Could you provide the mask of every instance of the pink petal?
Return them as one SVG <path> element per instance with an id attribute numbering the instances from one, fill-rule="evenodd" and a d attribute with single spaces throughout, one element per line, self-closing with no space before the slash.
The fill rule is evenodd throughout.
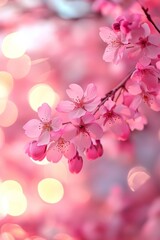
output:
<path id="1" fill-rule="evenodd" d="M 115 41 L 116 39 L 117 41 L 117 36 L 112 29 L 111 29 L 107 27 L 101 27 L 100 30 L 99 34 L 102 40 L 108 44 L 109 44 Z"/>
<path id="2" fill-rule="evenodd" d="M 77 108 L 75 109 L 70 113 L 70 117 L 73 118 L 79 118 L 83 116 L 84 114 L 85 116 L 86 111 L 82 108 Z"/>
<path id="3" fill-rule="evenodd" d="M 96 99 L 97 94 L 97 90 L 96 86 L 92 83 L 90 85 L 89 83 L 84 94 L 84 102 L 86 102 L 94 99 L 95 97 Z"/>
<path id="4" fill-rule="evenodd" d="M 144 31 L 144 37 L 148 37 L 150 34 L 150 29 L 148 24 L 147 23 L 143 23 L 142 26 L 142 27 Z"/>
<path id="5" fill-rule="evenodd" d="M 103 55 L 103 60 L 106 62 L 113 62 L 114 61 L 117 49 L 118 48 L 113 47 L 112 45 L 108 45 L 105 50 L 104 54 Z"/>
<path id="6" fill-rule="evenodd" d="M 138 108 L 142 101 L 142 96 L 140 95 L 138 95 L 134 97 L 133 100 L 130 105 L 130 108 L 136 110 Z"/>
<path id="7" fill-rule="evenodd" d="M 52 143 L 47 151 L 46 158 L 49 159 L 47 160 L 55 163 L 58 162 L 62 157 L 62 152 L 58 149 L 57 144 L 58 143 Z"/>
<path id="8" fill-rule="evenodd" d="M 32 138 L 36 138 L 39 137 L 41 133 L 43 128 L 43 124 L 41 123 L 42 122 L 36 119 L 33 119 L 29 121 L 23 126 L 24 131 L 25 129 L 25 133 L 28 137 Z"/>
<path id="9" fill-rule="evenodd" d="M 84 106 L 85 110 L 90 112 L 94 111 L 100 102 L 100 98 L 98 98 L 94 99 L 92 102 L 86 103 L 84 103 Z"/>
<path id="10" fill-rule="evenodd" d="M 151 34 L 148 39 L 150 40 L 148 41 L 154 45 L 159 46 L 160 44 L 160 40 L 159 35 L 155 34 Z"/>
<path id="11" fill-rule="evenodd" d="M 81 100 L 83 96 L 84 93 L 83 90 L 79 85 L 75 84 L 70 84 L 69 87 L 71 89 L 67 89 L 66 92 L 69 97 L 75 100 Z"/>
<path id="12" fill-rule="evenodd" d="M 116 135 L 119 140 L 125 140 L 129 137 L 130 131 L 128 125 L 125 121 L 121 121 L 121 122 L 117 124 L 113 124 L 111 127 L 111 131 Z"/>
<path id="13" fill-rule="evenodd" d="M 83 151 L 85 149 L 89 148 L 91 144 L 91 139 L 89 135 L 90 134 L 88 134 L 84 132 L 80 132 L 74 139 L 74 142 L 79 149 Z"/>
<path id="14" fill-rule="evenodd" d="M 147 51 L 146 55 L 150 58 L 153 59 L 157 58 L 158 54 L 160 54 L 160 50 L 159 47 L 152 45 L 150 45 L 146 47 L 146 53 Z"/>
<path id="15" fill-rule="evenodd" d="M 61 129 L 62 125 L 62 121 L 60 117 L 56 117 L 52 120 L 52 124 L 51 125 L 54 131 L 59 131 Z"/>
<path id="16" fill-rule="evenodd" d="M 77 128 L 71 124 L 67 124 L 67 126 L 66 124 L 64 128 L 63 131 L 64 129 L 63 134 L 63 138 L 68 141 L 72 139 L 76 136 L 77 132 Z"/>
<path id="17" fill-rule="evenodd" d="M 115 105 L 115 102 L 110 99 L 106 101 L 104 105 L 107 109 L 108 110 L 110 111 Z"/>
<path id="18" fill-rule="evenodd" d="M 72 143 L 68 144 L 69 145 L 65 148 L 64 155 L 65 157 L 69 159 L 73 158 L 76 154 L 76 148 L 74 144 Z"/>
<path id="19" fill-rule="evenodd" d="M 42 122 L 47 123 L 45 122 L 50 122 L 51 118 L 51 110 L 50 106 L 46 103 L 42 104 L 38 109 L 38 115 Z"/>
<path id="20" fill-rule="evenodd" d="M 42 132 L 43 133 L 39 136 L 38 140 L 38 142 L 37 146 L 46 145 L 50 142 L 50 132 L 49 131 L 46 131 Z"/>
<path id="21" fill-rule="evenodd" d="M 118 104 L 120 105 L 116 105 L 114 109 L 114 112 L 117 113 L 117 114 L 122 116 L 123 117 L 131 117 L 131 113 L 130 109 L 126 106 L 122 104 Z"/>
<path id="22" fill-rule="evenodd" d="M 89 124 L 86 128 L 92 138 L 96 139 L 100 139 L 102 137 L 103 133 L 103 131 L 101 127 L 96 123 L 91 123 L 93 124 Z"/>
<path id="23" fill-rule="evenodd" d="M 133 81 L 129 81 L 127 85 L 126 85 L 129 92 L 130 93 L 133 95 L 137 95 L 141 93 L 142 91 L 139 83 L 136 82 L 132 80 Z"/>
<path id="24" fill-rule="evenodd" d="M 73 102 L 69 101 L 62 101 L 57 105 L 56 110 L 59 112 L 70 112 L 71 111 L 75 108 L 75 104 Z"/>
<path id="25" fill-rule="evenodd" d="M 93 115 L 89 113 L 86 113 L 82 118 L 83 123 L 86 124 L 92 123 L 95 119 Z"/>

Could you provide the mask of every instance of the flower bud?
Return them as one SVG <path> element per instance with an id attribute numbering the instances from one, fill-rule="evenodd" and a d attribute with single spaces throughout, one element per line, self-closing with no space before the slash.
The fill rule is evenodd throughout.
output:
<path id="1" fill-rule="evenodd" d="M 83 161 L 82 157 L 77 154 L 79 153 L 77 153 L 74 158 L 73 158 L 69 160 L 68 159 L 69 169 L 71 173 L 79 173 L 81 170 L 83 165 Z"/>
<path id="2" fill-rule="evenodd" d="M 92 143 L 90 147 L 90 149 L 89 147 L 86 151 L 87 158 L 90 160 L 93 160 L 97 158 L 102 156 L 103 154 L 103 148 L 101 142 L 100 144 L 100 140 L 96 140 L 96 145 L 95 145 Z"/>
<path id="3" fill-rule="evenodd" d="M 29 157 L 33 158 L 32 159 L 40 161 L 43 160 L 46 154 L 46 151 L 47 145 L 43 145 L 39 146 L 37 145 L 37 141 L 33 141 L 29 143 L 28 143 L 27 147 L 26 145 L 25 153 L 27 153 Z"/>

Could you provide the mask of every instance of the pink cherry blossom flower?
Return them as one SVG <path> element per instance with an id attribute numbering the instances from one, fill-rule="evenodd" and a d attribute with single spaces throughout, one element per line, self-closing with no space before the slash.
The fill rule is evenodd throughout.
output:
<path id="1" fill-rule="evenodd" d="M 47 151 L 46 157 L 49 161 L 57 163 L 55 162 L 57 162 L 63 157 L 61 156 L 67 157 L 65 158 L 69 159 L 73 158 L 76 154 L 76 148 L 74 144 L 70 142 L 69 137 L 68 139 L 69 134 L 65 136 L 65 132 L 67 131 L 67 127 L 65 126 L 64 128 L 59 131 L 52 134 L 52 141 L 53 141 L 50 145 Z"/>
<path id="2" fill-rule="evenodd" d="M 36 144 L 39 142 L 35 141 L 31 141 L 33 142 L 28 143 L 25 150 L 25 153 L 27 153 L 29 157 L 33 158 L 32 159 L 40 161 L 43 160 L 46 155 L 46 153 L 47 145 L 43 145 L 39 146 Z"/>
<path id="3" fill-rule="evenodd" d="M 122 58 L 126 49 L 126 48 L 125 44 L 121 41 L 121 34 L 117 33 L 116 33 L 111 29 L 107 27 L 102 27 L 100 28 L 100 32 L 99 34 L 101 38 L 107 45 L 103 56 L 103 60 L 107 62 L 113 62 L 117 64 Z"/>
<path id="4" fill-rule="evenodd" d="M 96 144 L 92 144 L 94 143 L 92 141 L 90 148 L 89 147 L 86 151 L 86 155 L 89 160 L 92 160 L 97 159 L 97 158 L 102 156 L 103 154 L 103 148 L 101 142 L 100 144 L 100 140 L 96 140 Z"/>
<path id="5" fill-rule="evenodd" d="M 62 122 L 61 124 L 61 119 L 58 117 L 56 117 L 52 119 L 50 106 L 46 103 L 45 103 L 40 107 L 38 109 L 38 113 L 39 119 L 33 119 L 27 122 L 23 127 L 24 130 L 26 135 L 31 138 L 38 138 L 38 146 L 48 144 L 50 141 L 50 133 L 53 131 L 57 131 L 61 128 Z"/>
<path id="6" fill-rule="evenodd" d="M 103 131 L 99 124 L 95 122 L 95 119 L 93 115 L 88 113 L 87 114 L 79 119 L 72 120 L 73 127 L 75 130 L 75 136 L 73 139 L 73 140 L 76 145 L 80 150 L 84 150 L 90 147 L 92 142 L 92 139 L 97 140 L 101 138 L 103 134 Z"/>
<path id="7" fill-rule="evenodd" d="M 153 90 L 158 87 L 158 78 L 160 78 L 160 74 L 159 70 L 154 67 L 153 65 L 149 65 L 145 66 L 140 63 L 137 63 L 136 68 L 136 69 L 133 73 L 130 80 L 128 81 L 126 85 L 127 89 L 129 88 L 130 92 L 134 91 L 134 84 L 136 87 L 138 82 L 139 84 L 141 81 L 145 83 L 148 89 L 149 90 Z"/>
<path id="8" fill-rule="evenodd" d="M 71 84 L 69 85 L 69 89 L 66 90 L 68 96 L 70 97 L 71 101 L 61 101 L 58 105 L 56 109 L 60 112 L 70 112 L 70 113 L 71 118 L 78 118 L 85 115 L 86 112 L 93 112 L 96 108 L 99 103 L 99 99 L 97 96 L 97 91 L 96 87 L 92 82 L 90 85 L 89 83 L 85 91 L 78 85 L 76 84 Z"/>
<path id="9" fill-rule="evenodd" d="M 83 164 L 83 160 L 81 156 L 79 156 L 78 151 L 75 156 L 72 158 L 68 160 L 69 169 L 71 173 L 79 173 L 81 171 Z"/>
<path id="10" fill-rule="evenodd" d="M 139 130 L 140 131 L 144 129 L 144 127 L 147 123 L 147 118 L 143 115 L 138 112 L 136 112 L 133 118 L 127 120 L 127 124 L 128 123 L 131 130 L 131 131 L 135 130 Z"/>
<path id="11" fill-rule="evenodd" d="M 130 118 L 131 117 L 131 113 L 130 109 L 126 106 L 122 104 L 117 104 L 113 101 L 110 99 L 108 99 L 100 109 L 99 111 L 104 124 L 107 130 L 109 130 L 120 140 L 126 140 L 128 137 L 130 133 L 129 127 L 126 121 L 126 119 Z"/>
<path id="12" fill-rule="evenodd" d="M 132 32 L 132 43 L 135 43 L 135 45 L 137 48 L 137 49 L 139 52 L 140 61 L 143 63 L 144 62 L 146 62 L 146 59 L 156 59 L 158 55 L 159 53 L 160 55 L 160 40 L 159 35 L 150 33 L 150 29 L 147 23 L 143 23 L 140 28 L 135 31 L 134 34 Z"/>
<path id="13" fill-rule="evenodd" d="M 142 102 L 146 103 L 152 110 L 156 111 L 160 111 L 160 92 L 159 87 L 158 87 L 154 89 L 149 90 L 144 82 L 140 81 L 139 83 L 135 81 L 129 81 L 128 84 L 128 92 L 133 95 L 134 95 L 134 97 L 130 105 L 130 108 L 134 110 L 135 110 L 139 107 Z"/>

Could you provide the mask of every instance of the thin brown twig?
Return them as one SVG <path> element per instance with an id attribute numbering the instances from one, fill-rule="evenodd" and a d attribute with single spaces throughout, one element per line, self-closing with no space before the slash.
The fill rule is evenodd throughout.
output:
<path id="1" fill-rule="evenodd" d="M 159 34 L 160 32 L 160 30 L 155 23 L 152 18 L 148 11 L 149 11 L 149 9 L 144 7 L 144 6 L 139 3 L 140 4 L 143 11 L 145 15 L 149 22 L 151 22 L 151 23 L 157 31 Z"/>
<path id="2" fill-rule="evenodd" d="M 133 72 L 133 69 L 117 86 L 107 93 L 106 93 L 105 97 L 101 98 L 101 102 L 100 103 L 97 107 L 97 108 L 94 113 L 95 115 L 99 109 L 109 98 L 114 96 L 119 89 L 124 88 L 125 90 L 125 85 L 126 83 L 130 78 Z"/>

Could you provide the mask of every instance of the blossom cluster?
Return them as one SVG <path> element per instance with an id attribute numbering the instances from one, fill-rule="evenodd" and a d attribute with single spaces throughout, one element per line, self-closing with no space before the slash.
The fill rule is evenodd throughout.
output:
<path id="1" fill-rule="evenodd" d="M 35 139 L 26 146 L 26 152 L 32 159 L 40 161 L 45 158 L 51 162 L 59 162 L 63 156 L 68 159 L 69 170 L 73 173 L 79 173 L 82 169 L 84 157 L 90 160 L 97 159 L 103 155 L 103 148 L 101 140 L 105 132 L 110 132 L 119 140 L 127 140 L 132 130 L 143 130 L 144 126 L 148 121 L 141 111 L 141 106 L 145 104 L 154 111 L 160 111 L 160 86 L 159 82 L 160 76 L 160 39 L 158 33 L 152 32 L 153 31 L 147 22 L 143 22 L 141 14 L 129 14 L 131 15 L 121 16 L 116 19 L 111 28 L 105 27 L 100 27 L 100 36 L 107 45 L 103 56 L 104 61 L 118 64 L 123 58 L 136 59 L 136 64 L 134 70 L 116 87 L 101 98 L 98 94 L 96 86 L 92 83 L 88 84 L 84 91 L 78 84 L 70 84 L 66 92 L 70 100 L 60 101 L 56 109 L 57 114 L 53 117 L 51 107 L 46 103 L 42 104 L 38 109 L 38 115 L 39 119 L 32 119 L 24 125 L 24 129 L 27 136 Z M 64 114 L 65 122 L 63 122 L 62 113 Z"/>

